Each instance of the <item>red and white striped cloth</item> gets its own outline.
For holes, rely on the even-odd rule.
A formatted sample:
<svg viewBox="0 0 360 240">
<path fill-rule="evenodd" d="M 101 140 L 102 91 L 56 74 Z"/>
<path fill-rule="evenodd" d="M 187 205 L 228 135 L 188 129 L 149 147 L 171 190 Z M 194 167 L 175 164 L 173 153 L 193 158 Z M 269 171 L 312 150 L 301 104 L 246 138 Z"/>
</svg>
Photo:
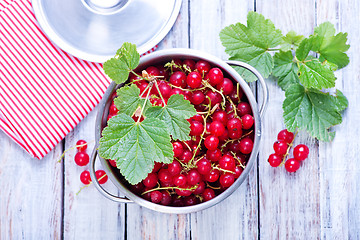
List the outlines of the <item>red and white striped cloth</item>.
<svg viewBox="0 0 360 240">
<path fill-rule="evenodd" d="M 98 104 L 110 82 L 103 72 L 101 64 L 85 61 L 72 56 L 58 48 L 49 41 L 40 28 L 34 15 L 30 0 L 0 0 L 0 128 L 10 137 L 34 157 L 43 158 L 58 143 Z"/>
</svg>

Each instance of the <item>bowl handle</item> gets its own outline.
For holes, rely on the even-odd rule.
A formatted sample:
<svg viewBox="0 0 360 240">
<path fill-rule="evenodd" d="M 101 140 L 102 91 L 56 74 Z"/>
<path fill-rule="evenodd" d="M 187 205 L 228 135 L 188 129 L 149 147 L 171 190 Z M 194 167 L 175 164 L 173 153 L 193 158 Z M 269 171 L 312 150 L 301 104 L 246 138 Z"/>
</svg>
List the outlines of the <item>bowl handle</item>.
<svg viewBox="0 0 360 240">
<path fill-rule="evenodd" d="M 267 107 L 268 101 L 268 90 L 267 85 L 264 78 L 262 76 L 255 68 L 248 64 L 243 62 L 230 60 L 225 62 L 230 65 L 240 66 L 248 70 L 254 74 L 259 80 L 262 87 L 263 93 L 263 99 L 262 104 L 260 108 L 260 117 L 263 118 L 263 115 Z"/>
<path fill-rule="evenodd" d="M 119 197 L 111 194 L 104 189 L 99 183 L 96 177 L 95 172 L 95 161 L 98 153 L 97 151 L 97 147 L 95 147 L 92 153 L 90 161 L 90 174 L 92 181 L 97 189 L 102 195 L 111 200 L 120 203 L 132 203 L 134 202 L 125 197 Z"/>
</svg>

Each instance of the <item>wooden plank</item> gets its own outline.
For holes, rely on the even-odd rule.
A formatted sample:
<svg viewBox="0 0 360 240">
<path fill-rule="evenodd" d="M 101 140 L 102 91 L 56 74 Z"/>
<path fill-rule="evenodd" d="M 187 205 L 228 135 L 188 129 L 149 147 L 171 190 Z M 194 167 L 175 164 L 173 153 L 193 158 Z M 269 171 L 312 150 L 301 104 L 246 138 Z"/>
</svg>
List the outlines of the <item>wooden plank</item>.
<svg viewBox="0 0 360 240">
<path fill-rule="evenodd" d="M 72 150 L 67 153 L 64 160 L 65 167 L 64 172 L 64 239 L 116 239 L 125 237 L 125 206 L 111 201 L 102 196 L 93 185 L 83 189 L 77 196 L 76 194 L 83 185 L 80 181 L 79 177 L 82 171 L 89 170 L 89 166 L 80 167 L 75 164 L 74 159 L 77 150 Z M 94 141 L 88 146 L 87 153 L 90 155 L 94 146 L 95 132 L 95 119 L 97 112 L 97 107 L 66 137 L 66 150 L 74 146 L 78 140 L 83 139 L 89 142 Z M 117 194 L 119 190 L 109 181 L 103 185 L 108 191 Z M 101 165 L 99 162 L 96 167 L 101 170 Z"/>
<path fill-rule="evenodd" d="M 56 146 L 46 157 L 41 160 L 31 157 L 14 142 L 1 131 L 0 132 L 0 200 L 0 239 L 60 239 L 62 235 L 62 214 L 61 210 L 62 202 L 62 165 L 56 162 L 62 151 L 61 144 Z"/>
<path fill-rule="evenodd" d="M 360 30 L 358 25 L 360 8 L 359 1 L 353 0 L 344 1 L 340 0 L 317 1 L 317 24 L 327 21 L 332 22 L 338 31 L 349 32 L 348 38 L 351 46 L 348 52 L 350 59 L 350 64 L 342 70 L 336 71 L 337 80 L 336 85 L 347 97 L 349 101 L 349 107 L 345 112 L 343 116 L 343 123 L 335 128 L 336 132 L 336 136 L 332 143 L 320 143 L 319 149 L 320 173 L 320 191 L 321 235 L 323 239 L 360 239 L 360 194 L 360 179 L 358 159 L 358 150 L 360 146 L 360 142 L 356 140 L 360 129 L 358 122 L 360 114 L 359 104 L 360 104 L 359 71 L 360 60 L 359 55 L 360 50 L 359 43 Z"/>
<path fill-rule="evenodd" d="M 193 239 L 255 239 L 258 235 L 258 213 L 257 209 L 258 205 L 257 174 L 257 166 L 255 165 L 246 181 L 228 198 L 217 205 L 201 212 L 191 214 L 191 235 Z M 254 1 L 214 1 L 191 1 L 190 6 L 190 47 L 207 52 L 225 60 L 228 58 L 220 41 L 219 34 L 222 28 L 240 21 L 245 23 L 248 11 L 253 10 Z"/>
<path fill-rule="evenodd" d="M 190 235 L 189 216 L 187 215 L 165 214 L 146 209 L 135 204 L 127 204 L 127 235 L 129 239 L 189 239 Z M 183 0 L 179 16 L 171 31 L 159 45 L 159 49 L 165 49 L 177 47 L 186 48 L 188 47 L 188 0 Z"/>
<path fill-rule="evenodd" d="M 282 102 L 284 99 L 284 94 L 274 81 L 268 80 L 269 94 L 269 102 L 268 109 L 264 117 L 262 145 L 260 149 L 259 160 L 260 222 L 260 239 L 315 239 L 320 237 L 320 203 L 319 166 L 317 142 L 313 141 L 305 134 L 301 134 L 295 139 L 295 144 L 303 143 L 310 147 L 310 154 L 308 159 L 303 163 L 301 167 L 296 173 L 292 174 L 287 173 L 283 167 L 273 168 L 268 164 L 267 159 L 270 154 L 274 152 L 272 147 L 277 137 L 277 133 L 285 127 L 282 118 Z M 293 1 L 287 1 L 285 5 L 283 1 L 256 0 L 256 10 L 272 20 L 277 28 L 281 29 L 285 35 L 290 30 L 294 30 L 298 33 L 307 36 L 312 33 L 315 23 L 315 0 Z M 258 94 L 261 95 L 261 89 Z"/>
</svg>

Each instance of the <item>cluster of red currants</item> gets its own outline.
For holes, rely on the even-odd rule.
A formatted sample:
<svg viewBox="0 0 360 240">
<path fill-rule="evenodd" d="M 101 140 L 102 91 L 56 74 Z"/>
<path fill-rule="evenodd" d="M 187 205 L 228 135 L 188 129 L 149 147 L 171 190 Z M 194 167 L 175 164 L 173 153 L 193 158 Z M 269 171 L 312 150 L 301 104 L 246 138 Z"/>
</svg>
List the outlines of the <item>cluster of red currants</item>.
<svg viewBox="0 0 360 240">
<path fill-rule="evenodd" d="M 74 159 L 75 163 L 79 166 L 86 166 L 89 162 L 89 156 L 86 152 L 87 146 L 87 142 L 84 140 L 78 140 L 76 144 L 76 147 L 78 151 L 75 156 Z M 90 173 L 88 170 L 84 170 L 80 175 L 80 180 L 83 184 L 88 185 L 92 182 L 91 181 Z M 96 170 L 95 174 L 100 184 L 105 184 L 108 178 L 104 170 Z"/>
<path fill-rule="evenodd" d="M 190 59 L 183 60 L 175 59 L 170 63 L 160 66 L 150 66 L 145 69 L 147 76 L 156 76 L 155 82 L 150 82 L 140 77 L 140 74 L 132 74 L 129 79 L 139 87 L 141 97 L 148 97 L 152 104 L 158 106 L 165 106 L 171 95 L 180 94 L 192 103 L 197 111 L 196 115 L 189 119 L 191 140 L 185 141 L 173 141 L 174 161 L 169 164 L 156 163 L 152 172 L 140 183 L 130 186 L 133 192 L 152 202 L 164 205 L 179 206 L 187 206 L 210 200 L 232 185 L 241 174 L 248 160 L 253 148 L 254 132 L 254 121 L 251 108 L 239 85 L 234 83 L 231 79 L 225 77 L 221 69 L 212 66 L 206 61 L 200 60 L 196 62 Z M 116 107 L 113 103 L 109 108 L 110 116 L 116 115 Z M 109 160 L 111 165 L 113 160 Z"/>
<path fill-rule="evenodd" d="M 309 151 L 308 147 L 304 144 L 300 144 L 295 147 L 293 151 L 293 158 L 286 159 L 293 144 L 294 138 L 294 133 L 290 132 L 286 129 L 279 131 L 277 139 L 273 146 L 275 153 L 271 154 L 268 159 L 269 164 L 273 167 L 277 167 L 281 165 L 285 160 L 285 169 L 289 172 L 293 172 L 297 171 L 300 167 L 300 163 L 308 157 Z"/>
</svg>

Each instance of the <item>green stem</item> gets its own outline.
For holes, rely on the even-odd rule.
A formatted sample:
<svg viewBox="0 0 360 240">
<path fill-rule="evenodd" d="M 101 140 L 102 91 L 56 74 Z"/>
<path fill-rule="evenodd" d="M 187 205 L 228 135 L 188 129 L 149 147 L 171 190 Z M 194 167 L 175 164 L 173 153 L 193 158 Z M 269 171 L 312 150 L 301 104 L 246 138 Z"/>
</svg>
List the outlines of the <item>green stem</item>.
<svg viewBox="0 0 360 240">
<path fill-rule="evenodd" d="M 138 117 L 137 123 L 139 123 L 142 115 L 143 113 L 143 111 L 148 100 L 148 98 L 150 94 L 151 91 L 149 90 L 146 97 L 143 105 L 141 109 L 141 111 Z M 151 81 L 148 86 L 148 87 L 150 86 L 151 88 L 153 84 L 152 83 Z"/>
<path fill-rule="evenodd" d="M 158 90 L 160 96 L 164 104 L 165 107 L 166 105 L 166 104 L 165 100 L 162 95 L 160 91 L 159 87 L 157 83 L 157 81 L 155 81 L 155 85 L 157 90 Z"/>
</svg>

